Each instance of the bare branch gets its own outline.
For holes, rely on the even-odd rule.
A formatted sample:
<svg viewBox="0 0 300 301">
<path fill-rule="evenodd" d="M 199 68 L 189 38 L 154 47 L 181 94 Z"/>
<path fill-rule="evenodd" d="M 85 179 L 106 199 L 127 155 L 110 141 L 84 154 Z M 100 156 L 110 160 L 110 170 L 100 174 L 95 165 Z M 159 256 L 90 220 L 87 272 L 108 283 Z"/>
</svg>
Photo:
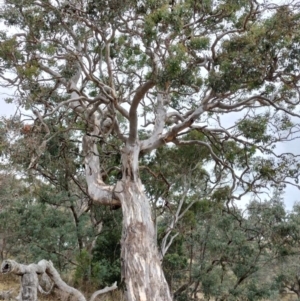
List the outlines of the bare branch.
<svg viewBox="0 0 300 301">
<path fill-rule="evenodd" d="M 137 109 L 140 102 L 148 91 L 154 86 L 154 82 L 151 80 L 145 83 L 137 89 L 130 108 L 129 115 L 130 127 L 129 134 L 129 138 L 128 140 L 130 144 L 136 143 L 135 142 L 137 138 L 137 128 L 138 122 L 137 113 Z"/>
<path fill-rule="evenodd" d="M 93 293 L 93 294 L 90 299 L 90 301 L 94 301 L 97 296 L 101 294 L 104 294 L 110 291 L 112 291 L 118 288 L 117 286 L 117 282 L 115 282 L 112 286 L 108 287 L 106 287 L 103 289 L 97 291 Z"/>
<path fill-rule="evenodd" d="M 195 203 L 193 201 L 181 214 L 181 209 L 186 198 L 189 188 L 189 184 L 188 186 L 186 180 L 185 182 L 183 195 L 181 198 L 177 208 L 176 212 L 173 216 L 171 222 L 166 231 L 164 238 L 162 239 L 161 248 L 161 259 L 162 259 L 173 242 L 173 240 L 177 237 L 179 233 L 175 233 L 168 241 L 168 239 L 171 233 L 175 228 L 175 227 L 178 222 L 192 205 Z"/>
<path fill-rule="evenodd" d="M 148 148 L 161 138 L 165 124 L 166 118 L 166 110 L 164 105 L 166 101 L 165 102 L 165 98 L 168 98 L 168 95 L 164 93 L 158 92 L 157 99 L 157 107 L 155 108 L 156 114 L 155 122 L 154 127 L 152 134 L 150 138 L 142 142 L 142 145 L 141 150 L 143 150 L 143 148 Z"/>
</svg>

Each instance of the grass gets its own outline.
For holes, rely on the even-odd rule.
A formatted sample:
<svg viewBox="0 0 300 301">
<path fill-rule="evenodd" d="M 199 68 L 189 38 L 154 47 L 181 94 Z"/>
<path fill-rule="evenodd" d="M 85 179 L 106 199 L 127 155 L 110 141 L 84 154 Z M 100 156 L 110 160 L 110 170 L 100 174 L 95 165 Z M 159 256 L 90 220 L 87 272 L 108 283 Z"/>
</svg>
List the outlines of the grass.
<svg viewBox="0 0 300 301">
<path fill-rule="evenodd" d="M 12 296 L 15 297 L 19 294 L 20 284 L 19 277 L 12 275 L 4 275 L 0 274 L 0 291 L 5 291 L 12 290 Z"/>
<path fill-rule="evenodd" d="M 12 290 L 12 297 L 14 298 L 18 296 L 20 288 L 20 277 L 10 274 L 6 275 L 0 274 L 0 291 L 5 291 Z M 56 290 L 49 295 L 43 295 L 39 293 L 38 296 L 38 301 L 75 301 L 68 297 L 67 295 Z M 113 291 L 113 292 L 97 297 L 95 301 L 124 301 L 124 296 L 118 291 Z M 285 294 L 281 296 L 281 301 L 293 301 L 297 300 L 296 294 Z M 85 297 L 90 297 L 93 292 L 84 293 Z M 204 300 L 203 298 L 199 300 Z M 267 301 L 269 300 L 264 300 Z"/>
</svg>

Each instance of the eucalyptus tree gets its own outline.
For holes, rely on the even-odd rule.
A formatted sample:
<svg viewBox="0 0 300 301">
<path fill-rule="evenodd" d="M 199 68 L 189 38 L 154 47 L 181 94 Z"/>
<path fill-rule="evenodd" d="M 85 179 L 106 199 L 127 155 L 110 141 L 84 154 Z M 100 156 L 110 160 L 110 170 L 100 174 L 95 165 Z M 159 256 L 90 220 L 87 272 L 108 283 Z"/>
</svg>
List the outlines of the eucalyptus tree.
<svg viewBox="0 0 300 301">
<path fill-rule="evenodd" d="M 234 207 L 226 208 L 226 196 L 220 188 L 212 194 L 212 200 L 202 200 L 192 205 L 185 217 L 181 219 L 176 229 L 179 233 L 174 240 L 173 244 L 164 258 L 163 263 L 167 278 L 174 292 L 175 300 L 194 300 L 202 293 L 207 299 L 214 298 L 218 300 L 250 300 L 275 299 L 279 294 L 279 289 L 275 279 L 278 275 L 278 262 L 286 262 L 288 254 L 291 261 L 295 262 L 298 258 L 292 251 L 299 244 L 296 240 L 289 238 L 291 223 L 288 219 L 288 215 L 284 209 L 283 203 L 273 198 L 268 201 L 251 201 L 245 211 Z M 286 274 L 290 274 L 290 270 L 286 268 Z"/>
<path fill-rule="evenodd" d="M 296 294 L 298 299 L 300 298 L 300 281 L 299 272 L 300 268 L 299 261 L 299 227 L 300 223 L 299 212 L 299 202 L 294 205 L 292 212 L 289 214 L 288 219 L 284 226 L 279 228 L 277 231 L 277 236 L 282 237 L 281 241 L 283 242 L 281 245 L 280 252 L 284 255 L 284 259 L 279 257 L 275 264 L 275 273 L 274 277 L 279 286 L 282 291 L 287 291 L 292 292 Z"/>
<path fill-rule="evenodd" d="M 75 143 L 78 163 L 75 169 L 69 169 L 71 180 L 87 195 L 86 204 L 121 207 L 123 215 L 121 249 L 122 274 L 128 300 L 172 300 L 161 266 L 161 255 L 157 246 L 155 228 L 151 218 L 151 208 L 140 179 L 139 164 L 145 154 L 166 146 L 198 145 L 201 152 L 207 152 L 213 163 L 213 171 L 201 196 L 210 196 L 215 188 L 226 186 L 222 191 L 229 203 L 249 193 L 259 194 L 272 185 L 283 187 L 288 184 L 298 185 L 299 165 L 297 154 L 280 152 L 275 146 L 297 138 L 299 115 L 298 111 L 299 97 L 299 4 L 295 1 L 280 5 L 253 0 L 153 1 L 93 1 L 7 0 L 1 11 L 1 21 L 7 26 L 0 34 L 0 68 L 1 86 L 14 87 L 15 95 L 7 100 L 17 102 L 22 109 L 32 111 L 21 118 L 25 124 L 21 130 L 28 143 L 28 167 L 32 174 L 39 174 L 50 180 L 47 164 L 41 164 L 47 148 L 54 141 L 61 148 L 67 140 L 55 140 L 62 133 L 69 133 L 66 139 Z M 182 138 L 192 131 L 200 133 L 188 139 Z M 223 122 L 228 119 L 232 120 L 228 126 Z M 81 180 L 84 172 L 86 185 Z M 106 159 L 112 155 L 114 160 Z M 79 156 L 84 164 L 83 169 Z"/>
</svg>

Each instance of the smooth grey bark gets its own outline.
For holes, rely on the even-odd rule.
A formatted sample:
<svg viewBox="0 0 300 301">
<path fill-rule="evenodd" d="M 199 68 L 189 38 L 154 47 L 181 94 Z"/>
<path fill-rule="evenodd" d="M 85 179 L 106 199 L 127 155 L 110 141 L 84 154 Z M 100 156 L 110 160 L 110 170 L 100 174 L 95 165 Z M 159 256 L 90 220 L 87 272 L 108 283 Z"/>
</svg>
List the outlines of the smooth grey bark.
<svg viewBox="0 0 300 301">
<path fill-rule="evenodd" d="M 99 290 L 92 294 L 91 299 L 90 297 L 90 301 L 94 301 L 95 299 L 98 295 L 106 293 L 113 290 L 117 289 L 117 282 L 115 282 L 112 286 L 108 287 L 106 287 L 103 289 Z"/>
</svg>

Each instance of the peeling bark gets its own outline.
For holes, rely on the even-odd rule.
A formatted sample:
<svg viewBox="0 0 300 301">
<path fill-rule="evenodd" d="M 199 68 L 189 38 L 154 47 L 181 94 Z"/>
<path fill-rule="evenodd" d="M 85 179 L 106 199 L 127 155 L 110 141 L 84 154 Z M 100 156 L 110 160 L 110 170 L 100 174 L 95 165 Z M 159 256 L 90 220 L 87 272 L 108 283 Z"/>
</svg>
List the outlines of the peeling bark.
<svg viewBox="0 0 300 301">
<path fill-rule="evenodd" d="M 165 279 L 161 265 L 160 258 L 156 242 L 155 229 L 151 216 L 151 210 L 149 202 L 144 194 L 141 182 L 121 181 L 117 183 L 116 191 L 122 203 L 123 219 L 122 248 L 121 252 L 122 270 L 122 278 L 126 285 L 126 292 L 127 300 L 134 301 L 146 301 L 155 300 L 168 301 L 172 300 L 168 285 Z"/>
<path fill-rule="evenodd" d="M 86 135 L 83 140 L 83 149 L 85 157 L 86 178 L 88 186 L 88 192 L 94 203 L 109 205 L 121 205 L 123 213 L 123 225 L 121 258 L 122 264 L 122 278 L 126 285 L 126 296 L 128 301 L 150 301 L 154 300 L 167 301 L 171 301 L 172 299 L 170 291 L 162 269 L 159 251 L 157 246 L 155 228 L 152 218 L 150 203 L 145 196 L 139 174 L 139 164 L 140 142 L 133 137 L 129 139 L 122 150 L 122 180 L 118 182 L 114 188 L 105 184 L 102 178 L 98 151 L 96 143 L 97 128 L 95 125 L 93 134 Z"/>
<path fill-rule="evenodd" d="M 152 219 L 150 204 L 143 191 L 143 187 L 138 174 L 138 164 L 139 144 L 132 145 L 134 146 L 127 145 L 123 151 L 123 179 L 117 183 L 115 190 L 115 194 L 121 202 L 123 214 L 123 224 L 121 257 L 122 267 L 122 279 L 126 285 L 126 296 L 128 301 L 151 301 L 149 300 L 171 301 L 172 299 L 162 268 L 156 240 L 155 228 Z"/>
</svg>

